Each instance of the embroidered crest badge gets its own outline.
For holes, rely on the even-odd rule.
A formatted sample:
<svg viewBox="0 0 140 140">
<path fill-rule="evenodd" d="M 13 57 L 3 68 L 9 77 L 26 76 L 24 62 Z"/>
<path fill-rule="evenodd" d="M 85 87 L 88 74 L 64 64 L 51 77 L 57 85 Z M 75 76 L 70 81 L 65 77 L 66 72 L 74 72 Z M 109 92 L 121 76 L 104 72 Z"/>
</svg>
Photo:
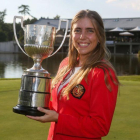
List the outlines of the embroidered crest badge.
<svg viewBox="0 0 140 140">
<path fill-rule="evenodd" d="M 76 98 L 81 99 L 81 98 L 85 92 L 85 89 L 83 85 L 79 84 L 77 85 L 72 89 L 71 94 Z"/>
</svg>

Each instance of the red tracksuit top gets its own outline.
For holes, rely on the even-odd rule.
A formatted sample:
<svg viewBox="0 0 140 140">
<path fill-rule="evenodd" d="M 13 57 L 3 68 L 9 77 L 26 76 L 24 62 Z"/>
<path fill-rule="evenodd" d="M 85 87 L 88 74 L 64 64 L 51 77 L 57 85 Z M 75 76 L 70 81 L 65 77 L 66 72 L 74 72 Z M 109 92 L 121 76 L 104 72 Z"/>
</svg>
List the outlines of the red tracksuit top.
<svg viewBox="0 0 140 140">
<path fill-rule="evenodd" d="M 58 121 L 57 123 L 53 122 L 51 122 L 50 130 L 49 131 L 48 140 L 101 140 L 101 137 L 105 136 L 108 134 L 110 127 L 115 108 L 116 104 L 118 90 L 118 86 L 113 83 L 112 82 L 110 78 L 108 77 L 109 82 L 112 88 L 112 89 L 111 93 L 106 86 L 104 79 L 104 71 L 100 68 L 95 68 L 89 72 L 88 77 L 88 83 L 87 83 L 84 78 L 79 85 L 78 85 L 74 88 L 73 89 L 69 95 L 69 100 L 66 99 L 66 97 L 62 97 L 61 100 L 59 99 L 61 90 L 57 96 L 57 90 L 61 82 L 61 80 L 52 90 L 52 109 L 58 112 L 59 114 Z M 68 64 L 68 57 L 61 62 L 60 67 L 60 68 Z M 115 80 L 115 75 L 112 69 L 111 71 L 111 72 Z M 67 73 L 64 78 L 66 77 L 68 73 Z"/>
</svg>

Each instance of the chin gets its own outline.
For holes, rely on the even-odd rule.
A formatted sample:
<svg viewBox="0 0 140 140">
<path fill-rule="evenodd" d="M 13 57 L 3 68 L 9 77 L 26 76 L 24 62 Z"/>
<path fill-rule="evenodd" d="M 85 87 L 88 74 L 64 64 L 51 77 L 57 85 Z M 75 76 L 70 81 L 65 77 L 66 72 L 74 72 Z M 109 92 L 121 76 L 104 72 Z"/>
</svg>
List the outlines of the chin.
<svg viewBox="0 0 140 140">
<path fill-rule="evenodd" d="M 79 53 L 79 55 L 84 56 L 88 55 L 90 53 L 84 53 L 86 52 L 82 53 Z"/>
</svg>

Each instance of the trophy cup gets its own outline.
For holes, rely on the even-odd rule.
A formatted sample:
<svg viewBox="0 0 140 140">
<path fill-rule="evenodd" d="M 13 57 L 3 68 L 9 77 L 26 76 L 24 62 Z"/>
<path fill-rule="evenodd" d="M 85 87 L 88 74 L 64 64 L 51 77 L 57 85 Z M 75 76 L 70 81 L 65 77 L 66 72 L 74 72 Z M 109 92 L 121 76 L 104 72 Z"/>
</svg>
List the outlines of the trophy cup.
<svg viewBox="0 0 140 140">
<path fill-rule="evenodd" d="M 25 25 L 25 27 L 23 27 L 23 17 L 19 16 L 15 16 L 13 22 L 14 35 L 17 43 L 23 53 L 32 58 L 34 62 L 34 64 L 32 68 L 25 70 L 22 76 L 21 83 L 21 87 L 19 92 L 18 103 L 14 108 L 13 106 L 13 112 L 20 114 L 35 116 L 41 116 L 45 114 L 37 110 L 37 107 L 42 107 L 49 110 L 50 92 L 51 80 L 50 75 L 48 71 L 42 68 L 41 63 L 44 59 L 53 55 L 59 51 L 59 50 L 62 46 L 66 37 L 68 28 L 68 20 L 59 20 L 59 23 L 57 31 L 56 28 L 51 26 L 45 25 L 39 25 L 33 24 Z M 61 22 L 66 22 L 66 28 L 63 40 L 57 50 L 52 54 L 53 50 L 54 50 L 55 34 L 60 30 Z M 15 26 L 17 18 L 21 19 L 21 26 L 24 31 L 24 50 L 23 50 L 18 41 L 16 33 L 16 26 Z"/>
</svg>

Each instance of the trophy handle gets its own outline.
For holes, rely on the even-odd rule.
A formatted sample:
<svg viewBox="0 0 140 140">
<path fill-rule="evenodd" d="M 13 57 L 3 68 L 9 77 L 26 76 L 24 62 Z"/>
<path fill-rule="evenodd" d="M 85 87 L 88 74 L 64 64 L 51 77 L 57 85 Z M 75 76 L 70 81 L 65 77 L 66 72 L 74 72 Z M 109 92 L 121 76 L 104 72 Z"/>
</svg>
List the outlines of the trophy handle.
<svg viewBox="0 0 140 140">
<path fill-rule="evenodd" d="M 69 21 L 65 19 L 60 19 L 59 22 L 58 29 L 55 31 L 58 32 L 59 31 L 61 26 L 61 22 L 66 22 L 66 28 L 64 36 L 62 41 L 60 45 L 56 51 L 52 54 L 47 57 L 50 57 L 57 53 L 61 48 L 65 40 L 67 34 L 68 28 L 68 23 Z"/>
<path fill-rule="evenodd" d="M 29 58 L 30 56 L 29 55 L 25 53 L 25 52 L 20 45 L 18 39 L 17 40 L 16 27 L 16 18 L 22 19 L 21 20 L 21 26 L 25 33 L 25 28 L 23 26 L 23 17 L 21 16 L 14 16 L 13 23 L 13 27 L 15 39 L 19 47 L 22 51 L 22 52 L 28 56 Z"/>
</svg>

